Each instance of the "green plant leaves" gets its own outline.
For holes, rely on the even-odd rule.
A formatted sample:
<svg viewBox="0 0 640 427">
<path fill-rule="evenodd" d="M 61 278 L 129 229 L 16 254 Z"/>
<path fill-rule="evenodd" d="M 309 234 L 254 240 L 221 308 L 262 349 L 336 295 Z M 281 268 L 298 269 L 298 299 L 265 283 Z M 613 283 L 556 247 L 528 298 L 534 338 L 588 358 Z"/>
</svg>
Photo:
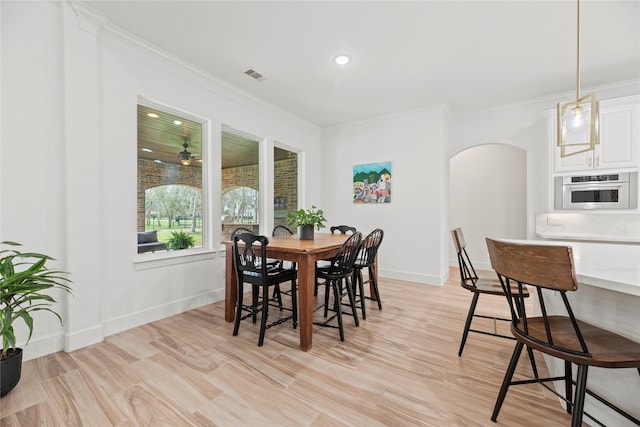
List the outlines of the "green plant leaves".
<svg viewBox="0 0 640 427">
<path fill-rule="evenodd" d="M 181 230 L 171 232 L 171 236 L 166 243 L 168 249 L 173 250 L 177 250 L 189 248 L 195 246 L 195 239 L 192 235 L 188 234 Z"/>
<path fill-rule="evenodd" d="M 314 225 L 318 231 L 322 228 L 325 227 L 324 222 L 326 221 L 323 210 L 319 209 L 314 205 L 306 210 L 302 209 L 292 213 L 288 213 L 287 218 L 289 225 L 295 226 L 310 225 Z"/>
<path fill-rule="evenodd" d="M 68 273 L 58 270 L 51 270 L 46 267 L 46 262 L 54 259 L 46 255 L 32 252 L 22 253 L 13 249 L 5 249 L 0 252 L 0 333 L 3 343 L 3 355 L 10 348 L 16 347 L 16 339 L 13 327 L 13 322 L 18 319 L 23 319 L 29 331 L 28 342 L 33 332 L 33 318 L 30 314 L 35 311 L 47 311 L 54 314 L 62 324 L 62 319 L 58 313 L 50 308 L 56 300 L 43 291 L 56 288 L 71 293 L 71 280 L 65 277 Z M 6 241 L 0 244 L 8 246 L 21 246 L 17 243 Z"/>
</svg>

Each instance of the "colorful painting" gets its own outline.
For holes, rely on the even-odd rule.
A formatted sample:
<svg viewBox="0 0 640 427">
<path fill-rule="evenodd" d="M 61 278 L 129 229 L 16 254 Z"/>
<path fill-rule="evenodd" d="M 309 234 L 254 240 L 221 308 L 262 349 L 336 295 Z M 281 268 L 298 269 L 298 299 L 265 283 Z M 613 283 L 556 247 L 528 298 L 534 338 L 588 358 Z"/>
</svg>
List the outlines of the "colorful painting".
<svg viewBox="0 0 640 427">
<path fill-rule="evenodd" d="M 353 170 L 353 203 L 391 203 L 391 162 L 379 162 L 359 165 L 354 165 Z"/>
</svg>

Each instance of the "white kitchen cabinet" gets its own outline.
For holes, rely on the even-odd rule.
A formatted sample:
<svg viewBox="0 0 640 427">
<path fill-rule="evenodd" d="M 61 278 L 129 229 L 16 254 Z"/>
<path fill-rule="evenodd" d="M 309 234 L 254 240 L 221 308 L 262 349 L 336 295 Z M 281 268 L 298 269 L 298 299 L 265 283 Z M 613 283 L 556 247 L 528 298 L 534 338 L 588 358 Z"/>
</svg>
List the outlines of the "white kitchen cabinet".
<svg viewBox="0 0 640 427">
<path fill-rule="evenodd" d="M 594 150 L 562 158 L 560 154 L 560 149 L 557 145 L 557 119 L 556 114 L 550 114 L 549 127 L 549 137 L 553 144 L 554 156 L 554 173 L 575 172 L 589 172 L 595 170 L 605 169 L 638 168 L 640 161 L 640 95 L 626 97 L 600 101 L 600 142 Z"/>
</svg>

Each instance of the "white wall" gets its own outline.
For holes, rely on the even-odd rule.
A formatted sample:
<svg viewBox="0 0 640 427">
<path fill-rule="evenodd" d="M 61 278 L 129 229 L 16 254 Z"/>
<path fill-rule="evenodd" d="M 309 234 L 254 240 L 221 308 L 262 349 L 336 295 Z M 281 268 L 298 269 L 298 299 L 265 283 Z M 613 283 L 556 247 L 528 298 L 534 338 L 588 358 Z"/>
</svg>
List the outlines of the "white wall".
<svg viewBox="0 0 640 427">
<path fill-rule="evenodd" d="M 485 237 L 500 238 L 525 239 L 527 219 L 526 204 L 526 151 L 511 145 L 499 144 L 488 144 L 470 148 L 457 154 L 450 159 L 449 214 L 450 229 L 461 227 L 466 241 L 466 249 L 476 269 L 491 269 L 485 239 Z M 457 259 L 453 245 L 451 245 L 450 256 L 450 265 L 457 265 Z"/>
<path fill-rule="evenodd" d="M 379 272 L 381 276 L 438 285 L 442 285 L 448 276 L 447 258 L 449 237 L 442 226 L 447 223 L 447 209 L 446 190 L 448 186 L 448 162 L 446 158 L 446 146 L 447 142 L 446 125 L 447 113 L 445 107 L 433 107 L 368 121 L 324 129 L 322 136 L 323 191 L 322 206 L 326 213 L 328 226 L 342 224 L 352 225 L 365 234 L 380 227 L 385 233 L 379 256 Z M 392 203 L 387 204 L 353 204 L 353 165 L 370 163 L 391 160 Z"/>
<path fill-rule="evenodd" d="M 0 237 L 25 243 L 29 250 L 45 252 L 58 258 L 60 266 L 72 273 L 75 295 L 58 306 L 66 323 L 64 329 L 46 315 L 38 316 L 32 341 L 25 349 L 25 360 L 62 349 L 71 350 L 100 341 L 107 335 L 224 298 L 224 251 L 220 249 L 220 131 L 223 124 L 264 138 L 263 153 L 272 152 L 275 139 L 301 152 L 304 188 L 308 199 L 319 200 L 321 167 L 315 159 L 320 159 L 320 129 L 251 97 L 180 62 L 131 41 L 112 28 L 103 26 L 100 17 L 72 10 L 68 3 L 40 2 L 3 2 L 1 15 L 2 129 L 1 140 Z M 135 242 L 137 182 L 136 175 L 137 136 L 136 109 L 139 95 L 209 120 L 207 188 L 212 250 L 192 252 L 191 256 L 141 263 L 140 259 L 154 259 L 154 255 L 138 255 Z M 18 328 L 20 346 L 27 336 Z M 272 177 L 265 185 L 273 189 Z"/>
</svg>

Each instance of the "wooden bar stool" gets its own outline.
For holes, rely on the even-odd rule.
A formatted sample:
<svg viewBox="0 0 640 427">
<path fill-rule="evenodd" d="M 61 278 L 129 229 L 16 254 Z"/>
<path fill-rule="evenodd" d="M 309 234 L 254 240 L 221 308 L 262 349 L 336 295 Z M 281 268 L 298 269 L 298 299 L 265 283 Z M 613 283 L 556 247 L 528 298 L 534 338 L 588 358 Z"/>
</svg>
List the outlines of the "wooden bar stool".
<svg viewBox="0 0 640 427">
<path fill-rule="evenodd" d="M 589 394 L 634 423 L 640 425 L 640 420 L 587 389 L 587 375 L 589 366 L 604 368 L 637 368 L 640 373 L 640 344 L 614 333 L 576 319 L 566 294 L 578 290 L 572 250 L 570 246 L 558 246 L 509 243 L 486 238 L 492 267 L 497 273 L 509 302 L 512 317 L 511 330 L 517 342 L 497 399 L 491 419 L 495 422 L 510 386 L 537 382 L 541 384 L 566 402 L 568 412 L 572 414 L 572 427 L 580 427 L 582 423 L 585 394 Z M 563 360 L 565 365 L 565 376 L 550 378 L 536 378 L 529 380 L 511 381 L 522 350 L 525 345 L 546 354 Z M 529 316 L 522 302 L 525 283 L 535 288 L 539 299 L 541 316 Z M 544 299 L 552 297 L 550 292 L 543 293 L 542 289 L 557 291 L 563 303 L 565 315 L 549 314 Z M 559 394 L 545 383 L 560 380 L 565 381 L 565 397 Z M 574 390 L 571 369 L 573 363 L 578 367 Z M 514 301 L 521 300 L 521 312 L 517 314 Z M 587 413 L 583 414 L 603 425 Z"/>
</svg>

